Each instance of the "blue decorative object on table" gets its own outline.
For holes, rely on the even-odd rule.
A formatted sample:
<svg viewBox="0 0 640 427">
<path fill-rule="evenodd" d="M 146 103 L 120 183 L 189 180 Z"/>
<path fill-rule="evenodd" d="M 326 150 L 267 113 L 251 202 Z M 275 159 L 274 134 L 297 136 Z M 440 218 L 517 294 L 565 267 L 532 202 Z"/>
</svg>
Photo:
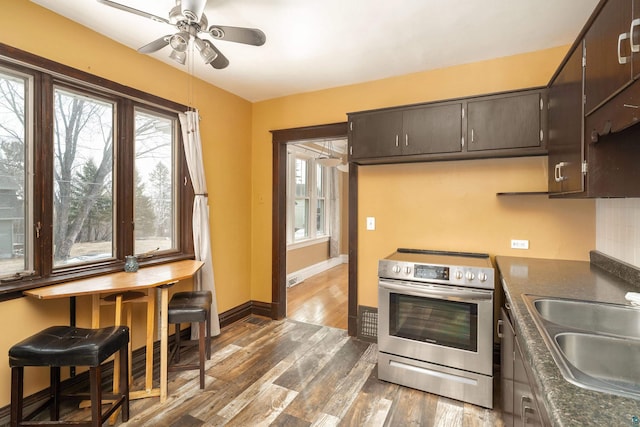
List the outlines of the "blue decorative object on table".
<svg viewBox="0 0 640 427">
<path fill-rule="evenodd" d="M 139 267 L 138 261 L 136 257 L 134 256 L 126 256 L 125 259 L 124 271 L 127 272 L 137 272 Z"/>
</svg>

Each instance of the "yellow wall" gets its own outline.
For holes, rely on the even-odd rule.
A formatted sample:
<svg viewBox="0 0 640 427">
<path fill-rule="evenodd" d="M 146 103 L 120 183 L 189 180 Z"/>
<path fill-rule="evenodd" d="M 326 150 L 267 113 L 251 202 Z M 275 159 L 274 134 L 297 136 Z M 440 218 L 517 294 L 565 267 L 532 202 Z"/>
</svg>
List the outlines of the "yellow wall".
<svg viewBox="0 0 640 427">
<path fill-rule="evenodd" d="M 289 250 L 287 252 L 287 268 L 286 270 L 287 274 L 303 269 L 327 260 L 329 259 L 329 242 L 325 241 L 317 244 Z"/>
<path fill-rule="evenodd" d="M 250 243 L 251 175 L 246 162 L 251 158 L 251 104 L 247 101 L 196 79 L 191 79 L 187 74 L 128 48 L 57 15 L 26 0 L 3 1 L 0 16 L 0 41 L 8 45 L 176 102 L 197 107 L 202 115 L 201 129 L 211 215 L 212 249 L 219 311 L 226 311 L 250 300 L 250 272 L 247 267 L 250 261 Z M 0 408 L 10 402 L 10 380 L 7 356 L 9 347 L 23 338 L 54 323 L 63 324 L 68 321 L 68 301 L 43 302 L 23 298 L 0 303 L 0 325 L 5 325 L 0 336 Z M 27 372 L 26 394 L 45 388 L 49 375 L 43 370 L 36 379 Z M 79 323 L 88 325 L 86 313 L 80 308 Z M 192 104 L 188 93 L 190 79 L 193 85 Z"/>
<path fill-rule="evenodd" d="M 412 245 L 429 248 L 479 250 L 496 255 L 501 254 L 586 260 L 595 243 L 595 209 L 593 201 L 551 200 L 538 196 L 528 197 L 496 198 L 495 191 L 520 191 L 546 189 L 546 157 L 529 159 L 480 160 L 392 166 L 369 166 L 360 168 L 359 220 L 360 225 L 359 256 L 359 304 L 377 306 L 376 287 L 376 262 L 399 246 Z M 271 198 L 272 148 L 270 130 L 346 121 L 348 112 L 438 100 L 546 85 L 568 48 L 560 47 L 542 51 L 419 73 L 361 84 L 290 96 L 253 104 L 252 149 L 252 178 L 253 184 L 251 280 L 252 299 L 267 302 L 271 300 Z M 511 238 L 531 239 L 530 251 L 513 252 L 507 245 Z M 364 217 L 377 216 L 378 229 L 372 233 L 364 231 Z M 444 210 L 428 212 L 436 207 L 429 203 L 429 197 L 438 197 L 445 205 Z M 413 197 L 423 197 L 416 205 L 423 210 L 408 212 L 415 206 Z M 427 235 L 427 227 L 434 227 L 435 233 Z M 400 220 L 408 214 L 411 220 Z"/>
</svg>

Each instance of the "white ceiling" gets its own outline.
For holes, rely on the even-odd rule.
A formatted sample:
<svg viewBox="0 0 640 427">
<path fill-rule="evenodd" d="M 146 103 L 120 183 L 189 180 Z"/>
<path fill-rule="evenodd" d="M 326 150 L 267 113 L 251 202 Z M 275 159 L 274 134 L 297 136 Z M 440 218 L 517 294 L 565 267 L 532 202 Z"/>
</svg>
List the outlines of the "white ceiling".
<svg viewBox="0 0 640 427">
<path fill-rule="evenodd" d="M 597 4 L 597 0 L 209 0 L 205 12 L 210 24 L 253 27 L 263 30 L 268 40 L 261 48 L 217 40 L 215 44 L 231 62 L 226 69 L 216 70 L 201 63 L 199 56 L 193 60 L 193 73 L 203 80 L 253 102 L 293 94 L 368 81 L 538 50 L 572 43 Z M 40 5 L 135 49 L 174 31 L 173 27 L 103 5 L 94 0 L 30 0 Z M 125 5 L 166 18 L 176 0 L 115 0 Z M 157 59 L 188 72 L 188 66 L 182 66 L 168 58 L 170 47 L 151 54 Z"/>
</svg>

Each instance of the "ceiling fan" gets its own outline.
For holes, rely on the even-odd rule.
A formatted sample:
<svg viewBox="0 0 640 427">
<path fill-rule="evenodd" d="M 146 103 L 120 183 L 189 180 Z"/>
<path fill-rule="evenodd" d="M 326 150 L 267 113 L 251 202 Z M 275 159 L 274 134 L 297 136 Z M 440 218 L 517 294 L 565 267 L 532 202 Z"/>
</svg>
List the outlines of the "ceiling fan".
<svg viewBox="0 0 640 427">
<path fill-rule="evenodd" d="M 176 0 L 176 6 L 170 10 L 168 19 L 161 17 L 109 0 L 96 0 L 100 3 L 159 22 L 174 26 L 179 31 L 175 33 L 166 35 L 139 48 L 138 52 L 146 54 L 155 52 L 169 45 L 172 49 L 169 57 L 183 65 L 185 64 L 189 43 L 192 39 L 204 62 L 216 69 L 225 69 L 229 64 L 229 60 L 215 47 L 211 41 L 200 36 L 206 35 L 216 40 L 228 41 L 261 47 L 266 41 L 266 35 L 259 29 L 216 25 L 208 26 L 208 20 L 204 12 L 207 0 Z"/>
</svg>

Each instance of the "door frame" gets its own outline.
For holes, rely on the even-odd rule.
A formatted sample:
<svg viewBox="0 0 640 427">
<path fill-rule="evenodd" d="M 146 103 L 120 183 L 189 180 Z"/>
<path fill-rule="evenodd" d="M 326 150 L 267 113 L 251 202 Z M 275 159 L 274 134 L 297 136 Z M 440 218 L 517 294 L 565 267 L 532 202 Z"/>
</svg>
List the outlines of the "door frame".
<svg viewBox="0 0 640 427">
<path fill-rule="evenodd" d="M 272 292 L 271 315 L 272 319 L 282 319 L 286 317 L 286 254 L 287 250 L 286 235 L 286 214 L 287 152 L 287 144 L 307 140 L 329 138 L 346 138 L 348 134 L 348 126 L 347 122 L 278 130 L 272 130 L 273 153 L 272 158 L 272 192 Z M 357 225 L 354 221 L 357 217 L 357 165 L 349 163 L 349 253 L 348 308 L 348 333 L 353 336 L 357 335 Z"/>
</svg>

